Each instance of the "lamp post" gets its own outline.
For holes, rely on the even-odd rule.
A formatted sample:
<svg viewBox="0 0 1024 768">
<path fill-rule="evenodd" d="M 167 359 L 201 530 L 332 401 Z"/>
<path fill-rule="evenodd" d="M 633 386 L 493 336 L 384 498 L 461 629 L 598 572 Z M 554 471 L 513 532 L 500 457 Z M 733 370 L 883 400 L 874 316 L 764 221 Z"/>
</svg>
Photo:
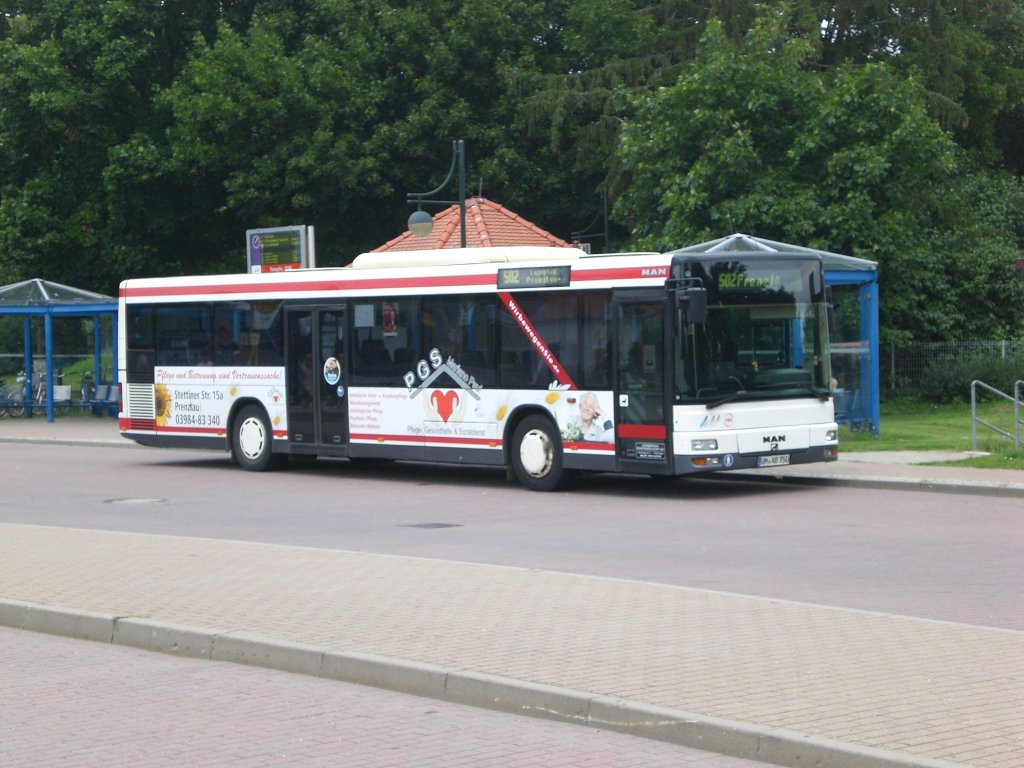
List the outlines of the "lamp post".
<svg viewBox="0 0 1024 768">
<path fill-rule="evenodd" d="M 408 203 L 417 205 L 417 209 L 409 216 L 408 227 L 414 236 L 425 237 L 432 231 L 433 217 L 421 209 L 424 203 L 448 205 L 458 203 L 460 215 L 460 248 L 466 248 L 466 220 L 465 163 L 465 155 L 464 140 L 452 141 L 452 164 L 444 181 L 436 188 L 428 192 L 418 193 L 408 193 L 407 198 Z M 458 201 L 433 199 L 432 196 L 438 194 L 449 185 L 457 171 L 458 177 Z"/>
<path fill-rule="evenodd" d="M 593 220 L 585 229 L 571 233 L 571 240 L 576 241 L 586 239 L 603 237 L 604 241 L 604 252 L 607 252 L 609 248 L 609 231 L 607 190 L 601 189 L 601 207 Z M 603 228 L 601 232 L 591 232 L 600 219 L 603 219 Z"/>
</svg>

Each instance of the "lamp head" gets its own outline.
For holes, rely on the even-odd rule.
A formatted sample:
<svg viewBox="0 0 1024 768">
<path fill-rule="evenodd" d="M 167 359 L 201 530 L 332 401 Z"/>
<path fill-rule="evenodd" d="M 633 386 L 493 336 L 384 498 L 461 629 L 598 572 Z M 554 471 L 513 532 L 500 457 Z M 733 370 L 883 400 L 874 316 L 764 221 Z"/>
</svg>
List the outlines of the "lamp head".
<svg viewBox="0 0 1024 768">
<path fill-rule="evenodd" d="M 420 209 L 418 209 L 411 214 L 408 220 L 408 228 L 415 237 L 425 237 L 429 235 L 432 230 L 433 224 L 433 217 L 428 213 Z"/>
</svg>

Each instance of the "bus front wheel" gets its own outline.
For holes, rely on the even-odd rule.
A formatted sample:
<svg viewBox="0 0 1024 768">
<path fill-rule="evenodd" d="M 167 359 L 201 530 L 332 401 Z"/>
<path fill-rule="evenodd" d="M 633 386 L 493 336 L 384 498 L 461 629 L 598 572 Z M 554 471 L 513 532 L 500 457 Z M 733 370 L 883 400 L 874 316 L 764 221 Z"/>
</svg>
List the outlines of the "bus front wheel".
<svg viewBox="0 0 1024 768">
<path fill-rule="evenodd" d="M 232 436 L 232 454 L 242 468 L 251 471 L 261 471 L 272 468 L 276 464 L 272 450 L 273 434 L 268 420 L 262 408 L 250 405 L 243 408 L 235 420 Z"/>
<path fill-rule="evenodd" d="M 553 422 L 549 419 L 539 415 L 533 415 L 526 418 L 515 428 L 510 456 L 511 467 L 518 481 L 529 490 L 538 491 L 551 491 L 557 489 L 562 482 L 564 474 L 562 466 L 562 449 L 560 436 Z"/>
</svg>

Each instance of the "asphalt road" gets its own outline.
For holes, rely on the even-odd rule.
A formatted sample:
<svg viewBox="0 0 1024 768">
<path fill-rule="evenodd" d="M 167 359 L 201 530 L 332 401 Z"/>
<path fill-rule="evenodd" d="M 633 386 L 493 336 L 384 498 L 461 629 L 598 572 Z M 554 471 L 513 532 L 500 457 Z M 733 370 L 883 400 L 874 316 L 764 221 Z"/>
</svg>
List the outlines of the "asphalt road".
<svg viewBox="0 0 1024 768">
<path fill-rule="evenodd" d="M 244 540 L 507 565 L 634 579 L 1012 629 L 1024 629 L 1019 577 L 1024 545 L 1018 500 L 987 496 L 840 487 L 816 487 L 713 480 L 651 481 L 645 478 L 604 475 L 583 476 L 566 493 L 527 493 L 497 470 L 406 464 L 356 466 L 344 461 L 322 461 L 276 473 L 256 474 L 239 471 L 222 454 L 92 446 L 0 444 L 5 493 L 0 500 L 0 521 Z"/>
</svg>

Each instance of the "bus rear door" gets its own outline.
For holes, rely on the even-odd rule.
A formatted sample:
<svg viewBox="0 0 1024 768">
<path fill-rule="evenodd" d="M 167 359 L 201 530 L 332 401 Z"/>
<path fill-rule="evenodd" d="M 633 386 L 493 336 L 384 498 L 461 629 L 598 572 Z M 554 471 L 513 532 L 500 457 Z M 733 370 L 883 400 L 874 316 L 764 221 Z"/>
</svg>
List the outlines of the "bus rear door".
<svg viewBox="0 0 1024 768">
<path fill-rule="evenodd" d="M 289 441 L 294 452 L 344 455 L 348 444 L 347 403 L 348 376 L 345 340 L 346 328 L 344 308 L 303 308 L 289 308 L 287 315 L 288 343 L 288 411 Z"/>
<path fill-rule="evenodd" d="M 662 474 L 670 472 L 672 455 L 667 418 L 668 413 L 665 356 L 668 301 L 664 290 L 618 290 L 613 296 L 616 331 L 616 443 L 618 466 L 621 471 Z"/>
</svg>

